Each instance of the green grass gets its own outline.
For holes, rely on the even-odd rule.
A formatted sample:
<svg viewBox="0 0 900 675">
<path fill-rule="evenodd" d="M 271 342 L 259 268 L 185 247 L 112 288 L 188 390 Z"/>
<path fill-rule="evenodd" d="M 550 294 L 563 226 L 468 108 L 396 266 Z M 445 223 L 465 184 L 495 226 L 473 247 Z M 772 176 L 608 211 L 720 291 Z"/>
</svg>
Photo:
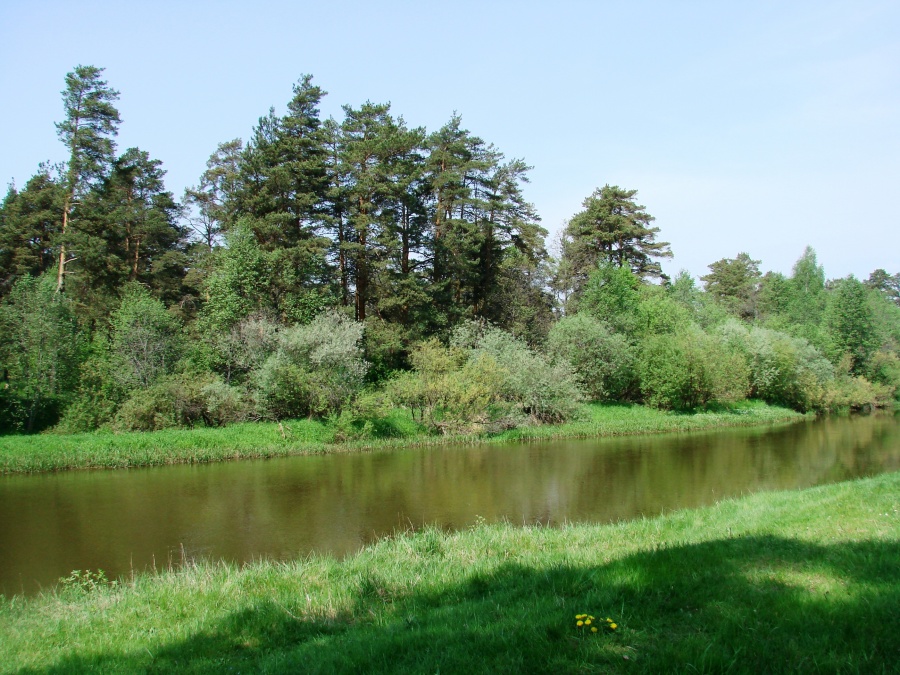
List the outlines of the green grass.
<svg viewBox="0 0 900 675">
<path fill-rule="evenodd" d="M 495 435 L 447 436 L 430 435 L 413 422 L 406 411 L 396 410 L 389 416 L 376 421 L 362 438 L 341 442 L 343 428 L 331 421 L 293 420 L 280 425 L 266 422 L 238 424 L 222 428 L 121 433 L 50 434 L 0 437 L 0 473 L 6 474 L 64 470 L 82 468 L 120 468 L 255 458 L 454 443 L 507 442 L 521 440 L 607 436 L 700 430 L 718 427 L 773 424 L 804 419 L 799 413 L 758 402 L 746 402 L 737 406 L 716 411 L 680 414 L 639 406 L 589 404 L 584 407 L 580 419 L 566 424 L 518 428 Z"/>
<path fill-rule="evenodd" d="M 574 525 L 556 529 L 487 524 L 449 535 L 433 529 L 388 538 L 343 561 L 318 556 L 289 563 L 259 562 L 241 567 L 201 563 L 122 581 L 116 586 L 76 584 L 33 598 L 0 599 L 0 672 L 41 673 L 223 672 L 394 673 L 702 672 L 765 673 L 826 672 L 869 673 L 897 672 L 900 657 L 900 472 L 874 478 L 793 492 L 761 494 L 656 518 L 604 526 Z M 576 613 L 614 619 L 619 629 L 587 636 L 575 627 Z"/>
</svg>

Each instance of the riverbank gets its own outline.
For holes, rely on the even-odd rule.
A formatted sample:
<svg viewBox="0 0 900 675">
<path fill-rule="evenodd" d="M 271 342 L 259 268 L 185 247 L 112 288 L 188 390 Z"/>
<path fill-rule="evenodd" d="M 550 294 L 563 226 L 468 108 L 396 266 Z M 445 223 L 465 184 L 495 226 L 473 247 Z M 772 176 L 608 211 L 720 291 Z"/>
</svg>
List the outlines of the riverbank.
<svg viewBox="0 0 900 675">
<path fill-rule="evenodd" d="M 556 529 L 485 524 L 452 535 L 429 529 L 384 540 L 342 561 L 318 556 L 290 563 L 260 562 L 242 567 L 202 563 L 123 580 L 114 586 L 84 572 L 43 597 L 0 599 L 0 672 L 433 672 L 499 673 L 506 672 L 891 672 L 900 660 L 900 582 L 900 472 L 795 492 L 764 493 L 656 518 L 604 526 L 574 525 Z M 577 614 L 595 616 L 590 625 L 577 626 Z"/>
<path fill-rule="evenodd" d="M 778 424 L 805 419 L 801 413 L 753 401 L 718 410 L 687 414 L 663 411 L 638 405 L 585 404 L 579 419 L 565 424 L 524 427 L 490 435 L 442 436 L 429 434 L 413 422 L 406 411 L 396 410 L 390 416 L 366 425 L 346 425 L 339 421 L 294 420 L 280 424 L 263 422 L 238 424 L 222 428 L 122 433 L 91 433 L 64 435 L 0 436 L 0 474 L 25 473 L 76 469 L 123 468 L 354 451 L 399 447 L 612 436 L 693 431 L 723 427 Z"/>
</svg>

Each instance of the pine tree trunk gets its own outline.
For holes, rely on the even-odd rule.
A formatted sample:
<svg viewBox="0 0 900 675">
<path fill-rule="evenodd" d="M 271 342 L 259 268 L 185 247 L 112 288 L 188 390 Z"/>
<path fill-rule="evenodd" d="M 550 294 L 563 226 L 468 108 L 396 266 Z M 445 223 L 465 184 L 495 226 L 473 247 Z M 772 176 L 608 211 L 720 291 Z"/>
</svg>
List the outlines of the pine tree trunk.
<svg viewBox="0 0 900 675">
<path fill-rule="evenodd" d="M 71 201 L 71 197 L 67 193 L 64 204 L 63 217 L 61 236 L 63 240 L 60 245 L 60 249 L 58 263 L 57 286 L 57 292 L 63 292 L 64 288 L 64 280 L 66 260 L 66 247 L 64 241 L 65 236 L 67 231 Z"/>
</svg>

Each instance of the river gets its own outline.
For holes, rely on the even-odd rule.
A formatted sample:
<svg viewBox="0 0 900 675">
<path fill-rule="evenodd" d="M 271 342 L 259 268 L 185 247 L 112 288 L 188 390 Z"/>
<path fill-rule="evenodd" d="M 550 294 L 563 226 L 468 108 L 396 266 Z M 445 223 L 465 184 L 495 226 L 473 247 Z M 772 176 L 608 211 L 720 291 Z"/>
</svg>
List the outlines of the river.
<svg viewBox="0 0 900 675">
<path fill-rule="evenodd" d="M 482 521 L 556 525 L 567 522 L 606 523 L 713 503 L 721 499 L 759 491 L 794 489 L 900 470 L 900 418 L 889 415 L 826 418 L 783 426 L 635 437 L 415 449 L 127 470 L 75 471 L 53 474 L 0 477 L 0 593 L 31 595 L 75 570 L 104 570 L 110 579 L 199 557 L 240 562 L 264 558 L 289 559 L 315 552 L 342 556 L 392 532 L 432 524 L 447 529 L 464 528 Z"/>
</svg>

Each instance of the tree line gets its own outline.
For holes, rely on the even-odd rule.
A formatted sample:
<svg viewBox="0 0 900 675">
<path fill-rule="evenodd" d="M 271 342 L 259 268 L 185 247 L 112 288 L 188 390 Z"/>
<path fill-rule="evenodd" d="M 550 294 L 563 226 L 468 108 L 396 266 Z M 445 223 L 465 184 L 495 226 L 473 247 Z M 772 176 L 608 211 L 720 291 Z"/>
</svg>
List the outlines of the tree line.
<svg viewBox="0 0 900 675">
<path fill-rule="evenodd" d="M 217 146 L 198 181 L 178 200 L 165 189 L 163 163 L 138 147 L 117 151 L 119 93 L 103 79 L 103 69 L 80 65 L 65 77 L 62 120 L 55 126 L 67 159 L 58 165 L 42 164 L 20 191 L 11 185 L 0 207 L 0 427 L 6 431 L 140 429 L 307 415 L 341 417 L 354 429 L 394 406 L 407 407 L 421 424 L 445 431 L 558 421 L 576 415 L 580 400 L 638 401 L 680 410 L 754 396 L 808 410 L 879 404 L 892 399 L 900 382 L 900 275 L 876 269 L 868 280 L 828 280 L 809 248 L 789 276 L 762 272 L 746 252 L 711 264 L 701 289 L 686 272 L 669 280 L 659 263 L 673 253 L 634 191 L 606 185 L 589 196 L 561 233 L 557 255 L 549 255 L 539 216 L 523 195 L 530 167 L 466 130 L 456 114 L 436 132 L 410 126 L 385 103 L 343 107 L 343 119 L 322 119 L 319 106 L 326 93 L 305 75 L 295 84 L 283 115 L 270 108 L 245 140 L 233 139 Z"/>
</svg>

